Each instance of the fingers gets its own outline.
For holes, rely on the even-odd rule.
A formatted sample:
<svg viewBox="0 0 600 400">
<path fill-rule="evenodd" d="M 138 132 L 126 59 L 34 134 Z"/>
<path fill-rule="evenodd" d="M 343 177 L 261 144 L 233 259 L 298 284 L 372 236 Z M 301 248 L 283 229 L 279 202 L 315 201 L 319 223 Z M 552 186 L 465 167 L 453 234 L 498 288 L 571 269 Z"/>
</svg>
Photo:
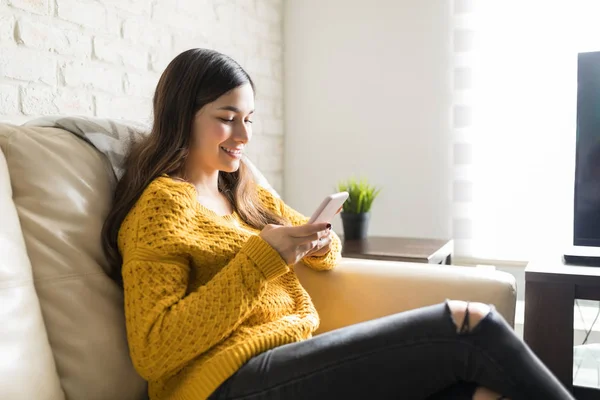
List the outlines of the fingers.
<svg viewBox="0 0 600 400">
<path fill-rule="evenodd" d="M 327 223 L 321 223 L 317 224 L 308 224 L 300 226 L 288 226 L 266 225 L 260 235 L 279 252 L 288 264 L 297 262 L 303 257 L 321 249 L 331 243 L 331 225 Z"/>
<path fill-rule="evenodd" d="M 328 228 L 329 224 L 326 223 L 322 224 L 306 225 L 294 227 L 288 227 L 289 231 L 287 232 L 290 236 L 290 237 L 296 245 L 310 244 L 312 242 L 317 241 L 321 238 L 328 237 L 331 233 L 330 228 Z"/>
<path fill-rule="evenodd" d="M 288 264 L 293 264 L 297 262 L 315 249 L 320 249 L 327 245 L 331 242 L 330 236 L 331 232 L 328 224 L 318 224 L 293 227 L 274 225 L 266 225 L 261 232 L 260 235 L 265 241 L 275 249 Z"/>
<path fill-rule="evenodd" d="M 319 241 L 311 241 L 299 246 L 300 252 L 300 258 L 310 254 L 310 253 L 314 251 L 316 244 Z"/>
<path fill-rule="evenodd" d="M 304 237 L 313 235 L 319 232 L 328 230 L 332 225 L 328 223 L 319 223 L 317 224 L 307 224 L 299 226 L 290 227 L 290 235 L 294 237 Z"/>
<path fill-rule="evenodd" d="M 315 243 L 319 241 L 320 239 L 324 239 L 330 236 L 332 232 L 328 229 L 324 230 L 326 231 L 320 231 L 310 235 L 299 237 L 291 237 L 291 238 L 297 245 L 310 244 L 312 243 L 311 248 L 314 247 Z"/>
<path fill-rule="evenodd" d="M 326 236 L 328 237 L 324 237 L 319 240 L 313 241 L 311 243 L 312 248 L 305 254 L 305 256 L 309 256 L 319 252 L 320 251 L 325 248 L 327 248 L 331 245 L 332 239 L 330 235 Z"/>
<path fill-rule="evenodd" d="M 281 229 L 281 235 L 287 235 L 293 239 L 302 239 L 296 243 L 305 243 L 310 241 L 317 240 L 322 237 L 326 237 L 330 235 L 330 224 L 326 223 L 322 223 L 318 224 L 314 224 L 298 226 L 284 226 L 269 224 L 264 227 L 263 231 L 267 232 L 276 229 Z"/>
<path fill-rule="evenodd" d="M 331 244 L 332 240 L 331 236 L 327 235 L 329 236 L 321 238 L 314 243 L 314 248 L 312 248 L 316 251 L 328 246 Z"/>
</svg>

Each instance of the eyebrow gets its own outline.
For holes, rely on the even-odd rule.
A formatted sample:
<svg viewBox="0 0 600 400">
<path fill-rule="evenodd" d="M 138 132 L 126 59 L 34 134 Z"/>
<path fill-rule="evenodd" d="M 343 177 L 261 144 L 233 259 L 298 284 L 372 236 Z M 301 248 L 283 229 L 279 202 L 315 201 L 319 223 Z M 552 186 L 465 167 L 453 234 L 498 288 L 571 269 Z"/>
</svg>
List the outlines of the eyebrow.
<svg viewBox="0 0 600 400">
<path fill-rule="evenodd" d="M 237 113 L 241 113 L 241 110 L 234 106 L 224 106 L 217 109 L 220 110 L 226 110 L 231 111 Z M 247 114 L 251 114 L 254 113 L 254 110 L 252 110 Z"/>
</svg>

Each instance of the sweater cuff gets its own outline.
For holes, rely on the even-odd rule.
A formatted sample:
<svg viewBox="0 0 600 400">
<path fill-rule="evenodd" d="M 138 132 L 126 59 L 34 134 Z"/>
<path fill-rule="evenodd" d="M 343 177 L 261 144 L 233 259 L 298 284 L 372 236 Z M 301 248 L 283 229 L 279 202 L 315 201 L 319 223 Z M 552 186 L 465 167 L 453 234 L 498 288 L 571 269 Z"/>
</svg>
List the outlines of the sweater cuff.
<svg viewBox="0 0 600 400">
<path fill-rule="evenodd" d="M 288 272 L 289 268 L 277 251 L 259 236 L 255 235 L 248 240 L 240 250 L 240 251 L 244 253 L 253 261 L 257 268 L 257 269 L 261 271 L 267 280 L 272 280 Z"/>
</svg>

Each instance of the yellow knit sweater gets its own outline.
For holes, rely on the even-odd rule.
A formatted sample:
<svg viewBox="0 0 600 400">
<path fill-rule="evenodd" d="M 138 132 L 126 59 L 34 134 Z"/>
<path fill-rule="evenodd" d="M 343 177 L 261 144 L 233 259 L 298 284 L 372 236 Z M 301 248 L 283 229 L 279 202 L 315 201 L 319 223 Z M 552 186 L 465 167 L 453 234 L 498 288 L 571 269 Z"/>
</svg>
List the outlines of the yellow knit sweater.
<svg viewBox="0 0 600 400">
<path fill-rule="evenodd" d="M 259 232 L 243 223 L 237 214 L 219 216 L 199 203 L 194 186 L 164 176 L 152 181 L 121 225 L 118 241 L 123 260 L 126 324 L 131 356 L 136 369 L 149 383 L 150 399 L 155 400 L 195 400 L 207 398 L 214 390 L 253 356 L 277 346 L 310 338 L 320 321 L 309 296 L 299 282 L 295 274 L 274 249 L 258 236 Z M 295 225 L 303 224 L 308 220 L 264 189 L 259 188 L 260 199 L 271 209 Z M 333 268 L 339 259 L 341 248 L 339 239 L 334 234 L 331 251 L 323 257 L 306 257 L 303 261 L 311 268 L 324 271 Z"/>
</svg>

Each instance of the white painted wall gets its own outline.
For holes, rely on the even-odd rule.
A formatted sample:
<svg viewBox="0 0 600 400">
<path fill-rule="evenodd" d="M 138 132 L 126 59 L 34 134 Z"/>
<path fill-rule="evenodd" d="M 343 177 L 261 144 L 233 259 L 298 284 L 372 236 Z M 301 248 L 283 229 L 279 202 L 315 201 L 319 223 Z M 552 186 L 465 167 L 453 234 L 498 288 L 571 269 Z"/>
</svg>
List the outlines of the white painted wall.
<svg viewBox="0 0 600 400">
<path fill-rule="evenodd" d="M 283 82 L 282 21 L 283 0 L 0 0 L 0 121 L 18 123 L 43 115 L 86 115 L 148 121 L 151 111 L 151 98 L 159 77 L 170 60 L 182 51 L 195 47 L 213 48 L 233 57 L 251 74 L 257 85 L 257 113 L 254 126 L 255 138 L 248 150 L 250 156 L 276 189 L 281 190 L 283 162 Z"/>
<path fill-rule="evenodd" d="M 284 196 L 288 204 L 309 215 L 325 195 L 329 194 L 337 181 L 352 175 L 365 176 L 385 189 L 374 204 L 370 234 L 445 238 L 451 236 L 451 143 L 450 139 L 451 73 L 450 2 L 435 0 L 303 0 L 284 2 L 284 77 L 285 119 Z M 334 228 L 341 229 L 341 223 L 337 220 Z"/>
</svg>

